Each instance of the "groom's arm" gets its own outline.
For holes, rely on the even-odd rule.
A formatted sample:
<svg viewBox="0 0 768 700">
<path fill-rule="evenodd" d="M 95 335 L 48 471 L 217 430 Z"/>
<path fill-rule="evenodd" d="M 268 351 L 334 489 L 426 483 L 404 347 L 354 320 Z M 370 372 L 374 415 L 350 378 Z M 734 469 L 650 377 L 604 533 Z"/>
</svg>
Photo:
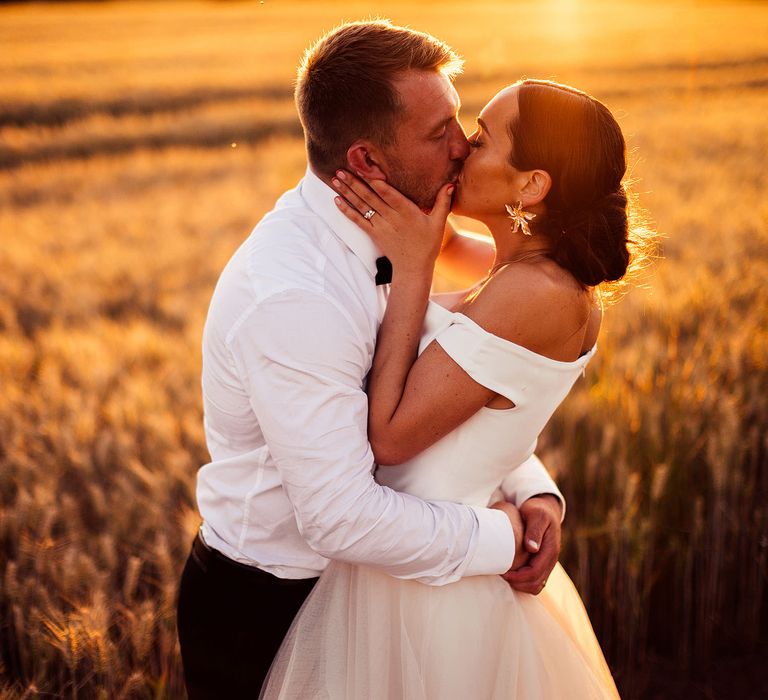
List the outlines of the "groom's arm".
<svg viewBox="0 0 768 700">
<path fill-rule="evenodd" d="M 565 501 L 564 497 L 539 458 L 535 454 L 530 456 L 527 460 L 511 471 L 500 486 L 504 499 L 520 508 L 527 500 L 535 496 L 549 494 L 558 500 L 560 505 L 560 520 L 561 524 L 565 515 Z"/>
<path fill-rule="evenodd" d="M 294 512 L 301 535 L 313 549 L 325 557 L 376 566 L 395 576 L 441 585 L 469 575 L 504 573 L 509 567 L 515 555 L 514 535 L 509 518 L 502 511 L 443 502 L 433 504 L 379 485 L 373 480 L 373 457 L 367 438 L 367 397 L 361 385 L 368 371 L 373 348 L 345 311 L 331 296 L 299 289 L 290 289 L 258 302 L 227 340 L 232 361 L 249 394 L 250 401 Z"/>
</svg>

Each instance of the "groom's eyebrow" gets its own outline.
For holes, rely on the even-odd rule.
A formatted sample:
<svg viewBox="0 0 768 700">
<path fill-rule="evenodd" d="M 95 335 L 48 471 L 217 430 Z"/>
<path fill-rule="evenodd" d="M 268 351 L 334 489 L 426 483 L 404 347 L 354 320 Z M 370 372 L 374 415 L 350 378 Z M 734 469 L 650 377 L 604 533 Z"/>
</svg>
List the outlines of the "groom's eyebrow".
<svg viewBox="0 0 768 700">
<path fill-rule="evenodd" d="M 445 126 L 446 127 L 456 118 L 461 108 L 461 101 L 457 95 L 456 105 L 456 109 L 455 113 L 448 116 L 432 126 L 428 133 L 433 133 L 437 131 L 441 128 Z"/>
<path fill-rule="evenodd" d="M 453 119 L 453 117 L 449 117 L 444 119 L 433 125 L 429 131 L 430 134 L 437 131 L 441 128 L 447 126 Z"/>
</svg>

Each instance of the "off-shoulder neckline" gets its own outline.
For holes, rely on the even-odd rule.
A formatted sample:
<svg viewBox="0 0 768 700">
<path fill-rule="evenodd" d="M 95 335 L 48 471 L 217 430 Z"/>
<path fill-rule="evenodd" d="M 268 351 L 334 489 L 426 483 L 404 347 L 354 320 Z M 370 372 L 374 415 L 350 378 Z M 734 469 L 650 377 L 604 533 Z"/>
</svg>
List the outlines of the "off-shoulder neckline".
<svg viewBox="0 0 768 700">
<path fill-rule="evenodd" d="M 458 317 L 465 320 L 470 325 L 495 341 L 511 348 L 520 353 L 538 361 L 548 363 L 552 366 L 567 369 L 577 367 L 584 364 L 590 360 L 597 350 L 597 342 L 590 349 L 573 361 L 562 361 L 554 359 L 533 351 L 521 345 L 490 332 L 464 313 L 452 311 L 430 300 L 430 304 L 438 308 L 444 313 L 453 317 Z"/>
</svg>

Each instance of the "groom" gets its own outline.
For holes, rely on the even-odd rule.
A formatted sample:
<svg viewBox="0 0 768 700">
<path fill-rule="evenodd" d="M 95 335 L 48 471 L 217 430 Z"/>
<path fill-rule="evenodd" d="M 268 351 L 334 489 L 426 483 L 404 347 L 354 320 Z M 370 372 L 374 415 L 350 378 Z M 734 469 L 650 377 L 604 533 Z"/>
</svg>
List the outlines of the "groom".
<svg viewBox="0 0 768 700">
<path fill-rule="evenodd" d="M 389 289 L 387 265 L 368 236 L 338 212 L 328 182 L 337 168 L 347 167 L 369 178 L 385 178 L 422 207 L 430 207 L 443 183 L 458 177 L 469 146 L 457 118 L 459 103 L 452 81 L 462 62 L 449 47 L 430 36 L 379 21 L 347 24 L 320 39 L 304 56 L 295 96 L 305 134 L 309 166 L 299 186 L 283 195 L 226 265 L 213 296 L 203 337 L 203 391 L 206 439 L 212 460 L 198 472 L 197 499 L 203 522 L 184 570 L 179 591 L 178 624 L 185 678 L 190 698 L 255 697 L 291 621 L 330 558 L 375 566 L 395 576 L 441 586 L 468 575 L 501 574 L 518 590 L 539 593 L 558 556 L 562 508 L 559 491 L 535 456 L 512 471 L 499 492 L 522 510 L 525 533 L 505 501 L 488 508 L 422 500 L 376 484 L 373 458 L 366 434 L 367 410 L 365 383 Z M 509 572 L 519 541 L 534 555 L 520 571 Z"/>
</svg>

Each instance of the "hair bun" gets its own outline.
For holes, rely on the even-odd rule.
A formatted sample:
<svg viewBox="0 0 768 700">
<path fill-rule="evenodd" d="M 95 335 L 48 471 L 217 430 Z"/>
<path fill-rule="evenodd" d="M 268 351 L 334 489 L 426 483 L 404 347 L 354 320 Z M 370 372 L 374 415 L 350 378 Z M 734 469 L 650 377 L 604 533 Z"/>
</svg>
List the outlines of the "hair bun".
<svg viewBox="0 0 768 700">
<path fill-rule="evenodd" d="M 568 270 L 583 284 L 593 286 L 609 281 L 616 281 L 623 277 L 629 264 L 627 197 L 624 187 L 620 187 L 580 210 L 572 210 L 560 218 L 561 234 L 555 246 L 554 257 L 557 262 Z"/>
<path fill-rule="evenodd" d="M 512 147 L 509 161 L 519 171 L 544 170 L 550 175 L 552 185 L 543 201 L 546 207 L 543 217 L 536 220 L 535 232 L 549 239 L 553 252 L 550 256 L 584 285 L 594 286 L 623 279 L 631 262 L 635 268 L 645 252 L 636 245 L 648 237 L 636 228 L 637 221 L 634 206 L 629 207 L 629 196 L 621 184 L 626 172 L 626 145 L 620 126 L 606 106 L 586 93 L 567 86 L 546 81 L 526 80 L 517 85 L 518 110 L 508 127 Z"/>
</svg>

